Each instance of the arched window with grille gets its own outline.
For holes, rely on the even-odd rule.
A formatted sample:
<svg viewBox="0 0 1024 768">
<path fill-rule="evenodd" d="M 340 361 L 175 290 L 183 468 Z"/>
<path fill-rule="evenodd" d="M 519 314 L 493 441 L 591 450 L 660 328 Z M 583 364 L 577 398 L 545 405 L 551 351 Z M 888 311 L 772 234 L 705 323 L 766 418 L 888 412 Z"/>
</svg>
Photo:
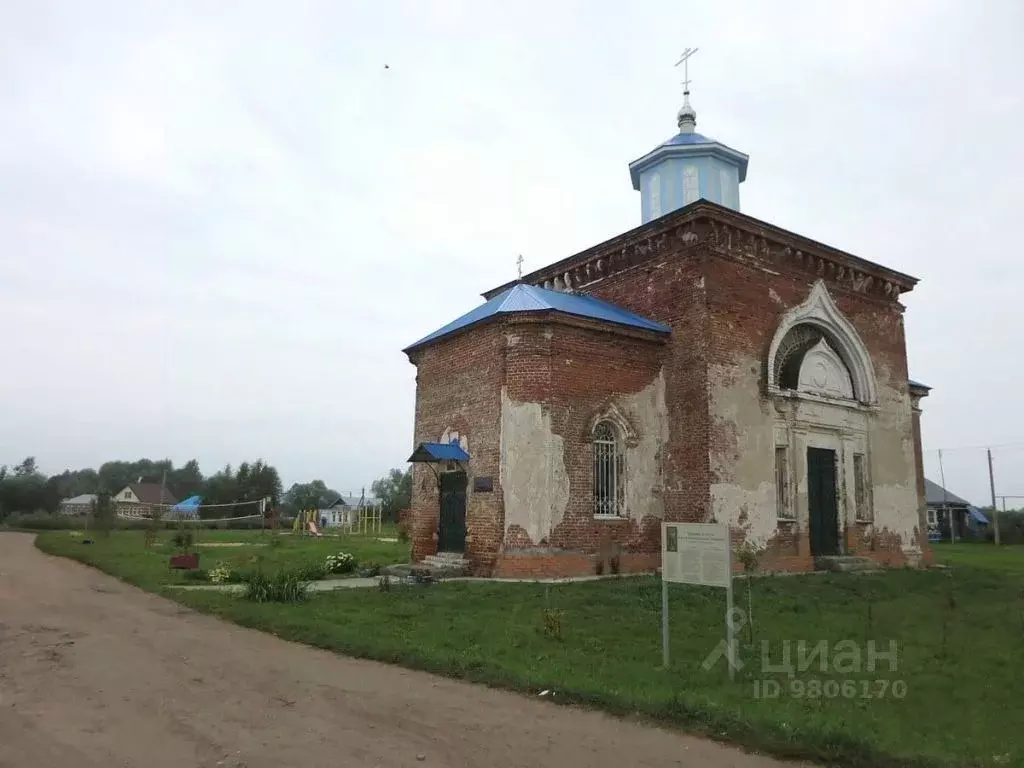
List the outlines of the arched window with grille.
<svg viewBox="0 0 1024 768">
<path fill-rule="evenodd" d="M 614 425 L 607 421 L 601 421 L 595 426 L 593 434 L 593 485 L 594 515 L 600 517 L 617 517 L 625 514 L 623 499 L 625 482 L 624 457 L 618 433 Z"/>
</svg>

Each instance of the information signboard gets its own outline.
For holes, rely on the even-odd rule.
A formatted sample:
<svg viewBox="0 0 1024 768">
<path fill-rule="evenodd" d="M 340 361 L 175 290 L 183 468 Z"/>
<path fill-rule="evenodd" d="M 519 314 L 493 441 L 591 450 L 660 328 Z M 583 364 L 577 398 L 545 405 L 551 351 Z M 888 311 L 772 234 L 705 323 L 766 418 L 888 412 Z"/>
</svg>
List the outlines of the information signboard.
<svg viewBox="0 0 1024 768">
<path fill-rule="evenodd" d="M 733 598 L 732 585 L 732 558 L 729 527 L 723 524 L 711 523 L 685 523 L 663 522 L 662 527 L 662 602 L 663 663 L 666 669 L 669 665 L 668 591 L 668 583 L 677 583 L 726 588 L 726 636 L 731 662 L 735 651 L 732 621 Z M 729 673 L 732 678 L 734 663 L 729 663 Z"/>
<path fill-rule="evenodd" d="M 728 587 L 730 581 L 731 557 L 728 526 L 719 524 L 663 523 L 663 579 L 669 582 L 721 587 Z"/>
</svg>

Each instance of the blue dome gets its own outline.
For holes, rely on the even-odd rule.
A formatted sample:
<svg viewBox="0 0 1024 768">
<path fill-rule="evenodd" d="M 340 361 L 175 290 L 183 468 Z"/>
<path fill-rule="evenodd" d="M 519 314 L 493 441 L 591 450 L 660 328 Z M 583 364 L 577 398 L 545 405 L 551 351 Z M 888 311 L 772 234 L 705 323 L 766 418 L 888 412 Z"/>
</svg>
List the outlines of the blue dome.
<svg viewBox="0 0 1024 768">
<path fill-rule="evenodd" d="M 709 143 L 715 143 L 715 140 L 695 132 L 685 133 L 680 132 L 661 144 L 661 146 L 683 145 Z"/>
</svg>

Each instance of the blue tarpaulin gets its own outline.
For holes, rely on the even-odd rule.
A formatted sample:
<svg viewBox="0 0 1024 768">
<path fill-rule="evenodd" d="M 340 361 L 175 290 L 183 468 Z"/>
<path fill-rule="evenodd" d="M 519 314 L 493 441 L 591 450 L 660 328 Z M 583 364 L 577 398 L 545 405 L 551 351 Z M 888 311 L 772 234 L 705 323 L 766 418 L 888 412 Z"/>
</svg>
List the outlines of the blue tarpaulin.
<svg viewBox="0 0 1024 768">
<path fill-rule="evenodd" d="M 200 506 L 202 501 L 201 497 L 196 494 L 176 504 L 172 508 L 172 513 L 177 516 L 186 517 L 194 517 L 198 516 Z"/>
</svg>

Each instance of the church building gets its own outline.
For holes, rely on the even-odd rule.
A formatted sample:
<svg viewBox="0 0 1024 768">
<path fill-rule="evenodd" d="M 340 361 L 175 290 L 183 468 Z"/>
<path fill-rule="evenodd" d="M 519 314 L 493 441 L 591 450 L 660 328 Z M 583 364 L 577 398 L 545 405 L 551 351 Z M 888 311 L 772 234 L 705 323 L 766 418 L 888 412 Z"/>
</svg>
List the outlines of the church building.
<svg viewBox="0 0 1024 768">
<path fill-rule="evenodd" d="M 503 577 L 584 575 L 590 573 L 652 571 L 659 565 L 662 521 L 716 522 L 729 524 L 734 548 L 756 554 L 761 570 L 808 571 L 836 556 L 863 556 L 886 565 L 918 564 L 929 558 L 919 415 L 928 387 L 909 380 L 900 294 L 912 290 L 917 279 L 741 213 L 739 189 L 747 174 L 749 156 L 698 132 L 688 91 L 677 117 L 678 133 L 629 165 L 633 187 L 640 192 L 641 226 L 485 293 L 485 303 L 404 349 L 417 371 L 410 533 L 416 562 L 433 555 L 464 558 L 473 574 Z"/>
</svg>

